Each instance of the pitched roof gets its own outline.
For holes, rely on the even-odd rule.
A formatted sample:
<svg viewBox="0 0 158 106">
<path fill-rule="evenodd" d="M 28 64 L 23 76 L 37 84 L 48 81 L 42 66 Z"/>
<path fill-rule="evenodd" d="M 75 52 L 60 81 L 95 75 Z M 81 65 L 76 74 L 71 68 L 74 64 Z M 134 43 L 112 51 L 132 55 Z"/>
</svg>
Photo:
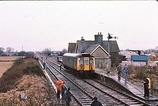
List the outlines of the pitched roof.
<svg viewBox="0 0 158 106">
<path fill-rule="evenodd" d="M 119 52 L 120 51 L 116 40 L 111 40 L 109 41 L 110 47 L 110 52 Z M 89 48 L 90 45 L 94 45 L 95 43 L 95 41 L 83 41 L 85 42 L 81 41 L 78 40 L 77 42 L 77 46 L 78 45 L 82 43 L 86 44 Z M 102 47 L 107 51 L 108 51 L 108 41 L 103 41 L 103 43 Z"/>
<path fill-rule="evenodd" d="M 86 50 L 85 53 L 92 53 L 96 47 L 97 48 L 99 45 L 100 44 L 92 44 L 94 45 L 90 45 Z"/>
<path fill-rule="evenodd" d="M 119 52 L 120 51 L 116 40 L 111 40 L 109 41 L 110 47 L 110 52 Z M 105 50 L 108 51 L 108 41 L 103 41 L 103 45 L 102 45 Z"/>
<path fill-rule="evenodd" d="M 94 45 L 90 45 L 85 52 L 86 53 L 92 54 L 93 53 L 100 47 L 105 53 L 109 55 L 109 54 L 101 45 L 97 44 L 92 44 Z"/>
<path fill-rule="evenodd" d="M 68 52 L 71 53 L 75 53 L 76 43 L 69 43 L 68 46 Z"/>
<path fill-rule="evenodd" d="M 68 50 L 68 52 L 74 53 L 77 52 L 84 53 L 82 52 L 89 51 L 87 52 L 92 51 L 92 47 L 94 46 L 98 46 L 94 44 L 96 44 L 98 43 L 94 41 L 96 40 L 85 40 L 82 38 L 81 40 L 77 40 L 77 42 L 75 43 L 69 43 Z M 110 52 L 119 52 L 119 50 L 120 52 L 119 47 L 116 40 L 110 40 L 108 43 L 108 40 L 103 40 L 101 44 L 100 44 L 108 53 L 108 44 L 109 42 Z"/>
</svg>

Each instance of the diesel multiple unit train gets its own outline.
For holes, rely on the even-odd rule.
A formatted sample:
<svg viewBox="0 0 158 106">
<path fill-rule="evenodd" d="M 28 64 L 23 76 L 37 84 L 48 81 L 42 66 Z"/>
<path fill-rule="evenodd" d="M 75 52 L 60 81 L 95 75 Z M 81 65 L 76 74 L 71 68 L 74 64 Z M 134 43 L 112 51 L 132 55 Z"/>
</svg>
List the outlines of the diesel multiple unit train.
<svg viewBox="0 0 158 106">
<path fill-rule="evenodd" d="M 86 75 L 93 74 L 95 69 L 95 58 L 89 54 L 87 53 L 65 53 L 62 58 L 62 62 L 64 67 L 65 68 L 74 72 L 74 73 L 78 73 L 84 75 Z"/>
</svg>

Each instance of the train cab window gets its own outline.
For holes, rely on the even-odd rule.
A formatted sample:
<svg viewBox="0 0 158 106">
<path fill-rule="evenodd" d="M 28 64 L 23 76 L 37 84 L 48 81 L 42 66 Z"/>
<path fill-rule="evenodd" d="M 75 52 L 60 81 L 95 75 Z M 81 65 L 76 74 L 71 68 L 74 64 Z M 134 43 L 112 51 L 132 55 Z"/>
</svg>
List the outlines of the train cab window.
<svg viewBox="0 0 158 106">
<path fill-rule="evenodd" d="M 85 65 L 88 65 L 89 64 L 87 59 L 85 59 L 84 62 Z"/>
<path fill-rule="evenodd" d="M 93 64 L 93 60 L 91 58 L 90 60 L 90 64 Z"/>
<path fill-rule="evenodd" d="M 79 60 L 79 63 L 82 64 L 83 64 L 83 60 Z"/>
</svg>

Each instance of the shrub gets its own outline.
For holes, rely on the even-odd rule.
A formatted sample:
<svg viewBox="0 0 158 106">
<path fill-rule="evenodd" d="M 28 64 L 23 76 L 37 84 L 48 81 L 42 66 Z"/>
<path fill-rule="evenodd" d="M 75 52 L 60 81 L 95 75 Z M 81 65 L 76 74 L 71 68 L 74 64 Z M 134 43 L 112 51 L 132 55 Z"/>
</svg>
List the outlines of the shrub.
<svg viewBox="0 0 158 106">
<path fill-rule="evenodd" d="M 36 65 L 37 66 L 30 66 L 26 67 L 23 71 L 24 74 L 29 74 L 30 75 L 31 74 L 40 76 L 44 76 L 43 72 L 40 67 Z"/>
</svg>

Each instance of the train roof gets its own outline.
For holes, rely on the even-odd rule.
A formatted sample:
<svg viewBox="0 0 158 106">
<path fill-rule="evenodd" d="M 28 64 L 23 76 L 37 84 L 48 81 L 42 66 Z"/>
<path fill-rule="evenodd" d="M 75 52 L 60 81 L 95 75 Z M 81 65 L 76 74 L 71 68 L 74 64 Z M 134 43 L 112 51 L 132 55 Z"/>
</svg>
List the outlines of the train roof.
<svg viewBox="0 0 158 106">
<path fill-rule="evenodd" d="M 81 56 L 88 57 L 92 56 L 88 53 L 66 53 L 62 56 L 75 57 L 80 57 Z"/>
<path fill-rule="evenodd" d="M 65 56 L 76 57 L 80 55 L 81 54 L 75 53 L 66 53 L 62 56 Z"/>
</svg>

